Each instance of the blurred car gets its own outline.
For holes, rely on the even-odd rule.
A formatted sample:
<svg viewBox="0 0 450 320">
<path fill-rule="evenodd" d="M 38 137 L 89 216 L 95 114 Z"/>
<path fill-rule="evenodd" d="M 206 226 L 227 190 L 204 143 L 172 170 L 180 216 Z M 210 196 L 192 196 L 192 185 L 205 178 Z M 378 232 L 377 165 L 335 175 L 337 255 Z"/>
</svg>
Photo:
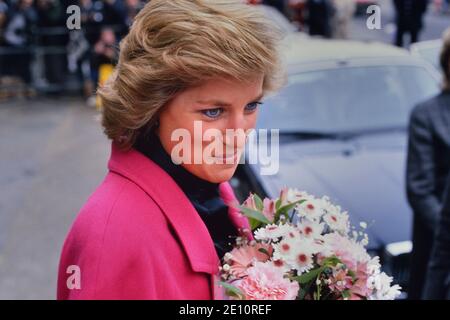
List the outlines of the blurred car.
<svg viewBox="0 0 450 320">
<path fill-rule="evenodd" d="M 407 140 L 407 125 L 410 112 L 414 105 L 438 93 L 439 89 L 439 74 L 422 60 L 412 56 L 406 50 L 383 44 L 313 39 L 306 39 L 299 41 L 291 41 L 283 47 L 284 59 L 288 72 L 288 83 L 280 92 L 267 98 L 259 110 L 258 128 L 279 129 L 279 171 L 273 175 L 260 175 L 262 164 L 241 163 L 231 183 L 241 201 L 252 191 L 262 196 L 277 197 L 281 188 L 286 186 L 306 191 L 317 196 L 325 195 L 350 213 L 352 223 L 357 226 L 363 221 L 369 224 L 368 232 L 370 241 L 368 248 L 371 253 L 381 257 L 385 270 L 391 273 L 403 288 L 407 287 L 412 220 L 412 214 L 407 203 L 404 180 Z"/>
<path fill-rule="evenodd" d="M 443 44 L 441 39 L 437 39 L 435 40 L 431 40 L 423 41 L 415 43 L 410 46 L 410 52 L 414 55 L 423 59 L 430 64 L 439 71 L 441 70 L 440 66 L 439 57 L 441 49 Z"/>
</svg>

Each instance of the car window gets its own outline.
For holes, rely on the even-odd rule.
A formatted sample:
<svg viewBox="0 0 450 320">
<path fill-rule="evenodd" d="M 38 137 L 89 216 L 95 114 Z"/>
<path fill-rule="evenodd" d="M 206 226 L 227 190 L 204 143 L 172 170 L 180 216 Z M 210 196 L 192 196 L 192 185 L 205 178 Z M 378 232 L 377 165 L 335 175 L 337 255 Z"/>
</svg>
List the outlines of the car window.
<svg viewBox="0 0 450 320">
<path fill-rule="evenodd" d="M 436 69 L 440 70 L 439 56 L 441 48 L 441 46 L 437 46 L 433 47 L 421 48 L 417 50 L 419 55 L 429 63 L 435 67 Z"/>
<path fill-rule="evenodd" d="M 439 91 L 439 84 L 425 68 L 417 66 L 377 66 L 375 67 L 350 67 L 301 73 L 290 76 L 287 85 L 277 94 L 267 98 L 260 110 L 258 128 L 275 128 L 283 131 L 322 132 L 334 133 L 351 131 L 380 129 L 406 126 L 410 112 L 414 105 L 430 97 Z"/>
</svg>

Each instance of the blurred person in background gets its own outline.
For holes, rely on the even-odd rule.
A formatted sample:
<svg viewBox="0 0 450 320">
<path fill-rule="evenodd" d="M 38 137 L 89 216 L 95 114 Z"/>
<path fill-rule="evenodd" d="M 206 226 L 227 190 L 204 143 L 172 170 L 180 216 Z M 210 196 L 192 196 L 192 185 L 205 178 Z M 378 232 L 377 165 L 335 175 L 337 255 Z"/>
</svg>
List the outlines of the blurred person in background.
<svg viewBox="0 0 450 320">
<path fill-rule="evenodd" d="M 93 46 L 97 40 L 99 36 L 100 30 L 100 23 L 103 17 L 103 15 L 99 12 L 97 7 L 94 5 L 94 1 L 90 0 L 79 0 L 77 5 L 80 7 L 81 21 L 81 26 L 84 34 L 90 45 Z"/>
<path fill-rule="evenodd" d="M 354 15 L 356 11 L 356 0 L 333 0 L 334 14 L 332 20 L 332 34 L 333 38 L 340 39 L 349 39 L 350 26 Z"/>
<path fill-rule="evenodd" d="M 450 43 L 450 32 L 446 31 L 444 38 L 444 44 L 440 59 L 444 75 L 444 84 L 442 92 L 433 98 L 416 106 L 411 113 L 409 128 L 409 136 L 406 179 L 407 197 L 414 214 L 413 219 L 413 248 L 411 262 L 411 270 L 408 294 L 408 299 L 420 299 L 423 294 L 424 284 L 429 260 L 434 238 L 442 208 L 446 179 L 450 171 Z"/>
<path fill-rule="evenodd" d="M 79 33 L 75 34 L 72 31 L 69 47 L 71 48 L 69 54 L 69 65 L 72 72 L 76 72 L 78 77 L 83 82 L 83 93 L 88 105 L 95 106 L 95 92 L 99 78 L 99 68 L 106 61 L 107 65 L 111 65 L 111 57 L 115 55 L 109 50 L 104 55 L 105 33 L 106 28 L 106 42 L 110 41 L 114 45 L 118 42 L 117 35 L 121 36 L 130 26 L 136 14 L 140 11 L 143 6 L 143 2 L 139 0 L 112 1 L 84 0 L 79 0 L 78 4 L 81 10 L 81 24 L 82 28 Z M 116 35 L 112 29 L 118 32 Z"/>
<path fill-rule="evenodd" d="M 91 65 L 91 76 L 92 82 L 96 88 L 100 82 L 104 82 L 112 73 L 115 65 L 116 65 L 118 57 L 118 43 L 117 38 L 113 30 L 108 27 L 106 27 L 101 30 L 100 37 L 95 46 L 92 54 Z M 100 106 L 98 101 L 94 96 L 88 99 L 88 105 L 93 106 L 95 101 L 96 106 Z"/>
<path fill-rule="evenodd" d="M 127 17 L 128 19 L 128 10 L 127 6 L 123 0 L 79 0 L 78 4 L 81 10 L 81 23 L 82 27 L 85 32 L 85 36 L 93 47 L 100 37 L 101 30 L 105 27 L 109 27 L 114 30 L 119 39 L 125 35 L 128 30 Z"/>
<path fill-rule="evenodd" d="M 427 277 L 424 292 L 423 299 L 428 300 L 450 300 L 450 287 L 449 283 L 450 275 L 450 174 L 447 180 L 447 185 L 439 225 L 437 230 L 429 265 L 428 266 Z"/>
<path fill-rule="evenodd" d="M 3 75 L 7 75 L 20 78 L 22 82 L 26 85 L 25 94 L 30 97 L 34 94 L 31 85 L 31 57 L 30 46 L 32 42 L 31 36 L 33 27 L 35 26 L 37 19 L 37 15 L 33 5 L 33 0 L 19 0 L 8 8 L 4 30 L 4 44 L 5 48 L 9 53 L 4 55 L 3 60 Z"/>
<path fill-rule="evenodd" d="M 101 23 L 103 27 L 108 26 L 113 27 L 115 32 L 119 39 L 125 36 L 128 30 L 127 19 L 128 11 L 125 4 L 123 0 L 103 0 L 102 2 L 103 6 L 102 10 L 103 16 Z"/>
<path fill-rule="evenodd" d="M 82 83 L 84 96 L 87 100 L 95 93 L 95 85 L 92 79 L 91 72 L 92 49 L 99 37 L 100 29 L 99 21 L 100 17 L 96 9 L 92 0 L 79 0 L 77 4 L 80 8 L 81 20 L 81 30 L 71 30 L 68 46 L 68 67 L 70 71 L 77 74 L 78 78 Z"/>
<path fill-rule="evenodd" d="M 307 0 L 288 0 L 288 8 L 291 10 L 292 14 L 292 21 L 298 25 L 298 29 L 300 30 L 304 30 L 305 24 L 305 12 L 306 4 Z"/>
<path fill-rule="evenodd" d="M 409 33 L 410 37 L 410 43 L 414 43 L 418 41 L 420 32 L 423 26 L 423 17 L 426 11 L 428 3 L 428 0 L 394 0 L 394 4 L 396 12 L 396 27 L 397 27 L 395 43 L 397 46 L 402 47 L 404 42 L 404 35 Z"/>
<path fill-rule="evenodd" d="M 247 0 L 245 1 L 249 4 L 257 5 L 261 4 L 273 7 L 277 9 L 282 13 L 284 14 L 284 0 Z"/>
<path fill-rule="evenodd" d="M 7 3 L 2 0 L 0 0 L 0 50 L 3 45 L 4 41 L 4 28 L 6 24 L 7 15 L 8 7 Z M 1 50 L 0 53 L 0 85 L 1 83 L 1 77 L 3 74 L 3 61 L 4 55 L 3 57 Z"/>
<path fill-rule="evenodd" d="M 434 221 L 440 219 L 438 224 L 436 224 L 437 231 L 428 267 L 427 275 L 423 298 L 428 299 L 450 299 L 450 217 L 450 177 L 449 173 L 442 170 L 441 174 L 438 178 L 442 181 L 439 185 L 440 189 L 444 187 L 444 180 L 447 175 L 445 197 L 441 196 L 443 205 L 440 217 L 433 218 Z M 435 151 L 436 157 L 442 159 L 441 168 L 446 166 L 447 170 L 450 154 L 450 53 L 450 28 L 445 31 L 443 38 L 443 46 L 440 58 L 440 62 L 444 75 L 444 88 L 442 94 L 432 101 L 429 108 L 433 108 L 440 125 L 440 127 L 434 128 L 434 135 L 440 140 L 436 139 L 441 147 Z"/>
<path fill-rule="evenodd" d="M 442 13 L 444 14 L 449 12 L 449 8 L 450 0 L 434 0 L 432 1 L 433 5 L 433 8 L 434 12 L 438 13 Z"/>
<path fill-rule="evenodd" d="M 68 42 L 68 35 L 66 27 L 66 16 L 64 4 L 59 0 L 36 0 L 36 8 L 38 17 L 37 22 L 37 26 L 40 30 L 38 40 L 38 45 L 44 47 L 45 53 L 44 52 L 45 75 L 46 80 L 52 86 L 51 93 L 59 93 L 63 88 L 63 86 L 67 69 L 67 57 L 64 49 Z"/>
<path fill-rule="evenodd" d="M 82 84 L 83 88 L 83 93 L 85 98 L 89 98 L 94 92 L 94 86 L 91 78 L 90 57 L 90 47 L 88 42 L 85 37 L 83 30 L 72 30 L 69 34 L 69 40 L 67 46 L 67 67 L 70 73 L 74 74 Z"/>
<path fill-rule="evenodd" d="M 143 8 L 144 4 L 142 1 L 138 0 L 125 0 L 125 23 L 128 29 L 131 26 L 134 19 L 138 12 Z"/>
<path fill-rule="evenodd" d="M 271 6 L 277 9 L 282 13 L 285 14 L 285 1 L 283 0 L 263 0 L 262 3 L 266 5 Z"/>
<path fill-rule="evenodd" d="M 248 4 L 254 5 L 258 5 L 262 3 L 262 0 L 246 0 Z"/>
<path fill-rule="evenodd" d="M 307 23 L 309 27 L 309 34 L 313 36 L 321 36 L 327 38 L 331 38 L 331 21 L 333 14 L 333 6 L 330 0 L 308 0 L 306 4 L 307 12 L 308 12 L 307 19 Z"/>
<path fill-rule="evenodd" d="M 4 44 L 3 43 L 3 36 L 4 28 L 6 24 L 7 15 L 8 7 L 7 3 L 1 0 L 0 1 L 0 45 Z"/>
</svg>

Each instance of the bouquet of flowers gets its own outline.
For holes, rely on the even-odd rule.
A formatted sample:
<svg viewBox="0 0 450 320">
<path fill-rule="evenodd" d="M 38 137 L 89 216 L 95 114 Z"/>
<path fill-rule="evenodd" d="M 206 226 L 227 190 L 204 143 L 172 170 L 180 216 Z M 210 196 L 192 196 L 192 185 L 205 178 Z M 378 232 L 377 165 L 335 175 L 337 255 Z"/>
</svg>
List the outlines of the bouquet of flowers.
<svg viewBox="0 0 450 320">
<path fill-rule="evenodd" d="M 331 203 L 328 197 L 317 198 L 305 192 L 284 188 L 277 199 L 263 199 L 252 193 L 239 209 L 249 220 L 252 231 L 250 237 L 238 237 L 232 251 L 225 254 L 220 270 L 221 284 L 229 298 L 251 300 L 327 300 L 368 299 L 377 300 L 384 299 L 391 300 L 400 295 L 400 286 L 391 284 L 393 279 L 381 271 L 379 257 L 371 257 L 367 252 L 368 237 L 364 230 L 368 225 L 362 221 L 358 229 L 350 225 L 348 213 L 342 211 L 340 207 Z"/>
</svg>

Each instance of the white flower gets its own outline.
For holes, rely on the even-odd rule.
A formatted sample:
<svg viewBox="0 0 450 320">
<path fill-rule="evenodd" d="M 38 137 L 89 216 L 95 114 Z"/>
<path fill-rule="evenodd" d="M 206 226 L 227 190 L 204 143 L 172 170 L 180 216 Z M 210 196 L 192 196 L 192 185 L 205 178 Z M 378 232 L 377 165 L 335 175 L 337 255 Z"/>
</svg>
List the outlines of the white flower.
<svg viewBox="0 0 450 320">
<path fill-rule="evenodd" d="M 280 272 L 284 273 L 282 274 L 289 272 L 292 268 L 287 262 L 282 260 L 283 259 L 277 259 L 266 262 L 267 263 L 269 263 L 273 265 L 274 267 L 279 268 Z"/>
<path fill-rule="evenodd" d="M 288 239 L 284 239 L 278 243 L 272 245 L 274 249 L 274 253 L 273 256 L 274 260 L 278 260 L 279 259 L 285 261 L 289 260 L 291 256 L 293 256 L 295 252 L 295 247 L 298 246 L 296 239 L 292 238 L 286 238 Z"/>
<path fill-rule="evenodd" d="M 307 246 L 303 246 L 301 247 L 300 247 L 296 250 L 294 255 L 289 257 L 287 261 L 287 263 L 297 270 L 298 274 L 301 274 L 305 272 L 310 270 L 313 266 L 313 255 L 316 251 L 311 247 Z"/>
<path fill-rule="evenodd" d="M 254 233 L 254 238 L 261 241 L 270 240 L 277 240 L 280 238 L 294 238 L 299 237 L 299 233 L 297 229 L 293 226 L 289 224 L 282 224 L 278 225 L 274 224 L 270 224 L 262 228 L 257 229 Z"/>
<path fill-rule="evenodd" d="M 342 233 L 342 234 L 346 234 L 348 233 L 350 228 L 349 217 L 347 213 L 346 212 L 340 213 L 342 212 L 338 212 L 334 211 L 336 212 L 328 212 L 323 216 L 324 220 L 330 228 L 332 231 L 336 231 Z"/>
<path fill-rule="evenodd" d="M 321 218 L 324 212 L 323 208 L 322 207 L 322 201 L 319 199 L 310 198 L 305 201 L 297 205 L 295 209 L 299 217 L 303 217 L 306 218 L 311 221 L 320 221 Z"/>
<path fill-rule="evenodd" d="M 364 247 L 359 243 L 354 240 L 335 232 L 323 236 L 323 244 L 321 253 L 325 256 L 330 256 L 335 255 L 339 257 L 346 257 L 344 258 L 349 259 L 354 263 L 361 263 L 368 262 L 371 258 Z"/>
<path fill-rule="evenodd" d="M 313 268 L 314 264 L 313 263 L 313 257 L 310 251 L 305 251 L 301 252 L 297 252 L 299 253 L 295 256 L 295 261 L 294 259 L 287 262 L 297 270 L 298 274 L 301 274 L 308 271 Z"/>
<path fill-rule="evenodd" d="M 312 241 L 305 238 L 293 238 L 291 239 L 285 239 L 279 243 L 273 245 L 274 249 L 274 254 L 273 256 L 274 260 L 280 260 L 284 262 L 293 269 L 297 270 L 299 274 L 307 271 L 313 267 L 313 254 L 316 254 L 318 251 L 318 246 Z"/>
<path fill-rule="evenodd" d="M 382 272 L 368 278 L 367 283 L 368 287 L 375 291 L 368 299 L 375 300 L 393 300 L 401 294 L 401 287 L 397 285 L 391 286 L 392 281 L 392 277 L 390 277 L 383 272 Z"/>
<path fill-rule="evenodd" d="M 254 233 L 254 238 L 261 241 L 266 240 L 274 240 L 279 238 L 283 236 L 282 235 L 281 230 L 279 226 L 274 224 L 270 224 L 262 228 L 258 228 Z"/>
<path fill-rule="evenodd" d="M 360 222 L 360 226 L 362 229 L 366 229 L 367 227 L 367 223 L 365 222 Z"/>
<path fill-rule="evenodd" d="M 297 227 L 299 230 L 300 234 L 304 237 L 312 239 L 320 239 L 324 228 L 324 224 L 322 223 L 318 223 L 307 219 L 303 219 L 300 223 L 298 223 Z"/>
<path fill-rule="evenodd" d="M 371 258 L 367 264 L 367 271 L 369 275 L 374 275 L 380 273 L 381 266 L 380 263 L 380 259 L 378 256 L 374 256 L 376 257 Z"/>
<path fill-rule="evenodd" d="M 367 234 L 364 234 L 362 240 L 360 241 L 361 245 L 366 246 L 369 244 L 369 239 Z"/>
</svg>

